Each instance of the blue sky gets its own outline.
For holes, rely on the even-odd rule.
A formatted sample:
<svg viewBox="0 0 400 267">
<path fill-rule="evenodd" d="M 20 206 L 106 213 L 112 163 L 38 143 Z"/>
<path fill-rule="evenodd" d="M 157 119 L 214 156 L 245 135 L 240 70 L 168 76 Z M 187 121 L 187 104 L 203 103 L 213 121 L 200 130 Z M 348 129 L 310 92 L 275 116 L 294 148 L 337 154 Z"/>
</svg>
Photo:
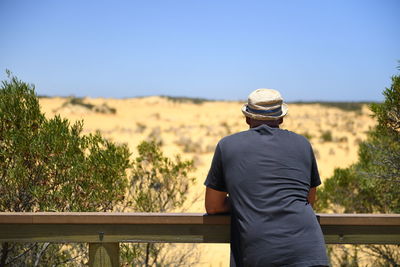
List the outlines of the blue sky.
<svg viewBox="0 0 400 267">
<path fill-rule="evenodd" d="M 238 1 L 194 0 L 170 1 L 166 0 L 152 1 L 48 0 L 0 0 L 0 78 L 5 79 L 5 69 L 9 69 L 22 80 L 35 84 L 38 95 L 60 96 L 127 97 L 154 95 L 169 95 L 231 100 L 243 100 L 253 90 L 259 88 L 273 88 L 279 90 L 287 101 L 303 100 L 346 101 L 382 101 L 382 89 L 390 85 L 390 77 L 398 72 L 396 68 L 400 59 L 400 0 L 325 0 Z"/>
</svg>

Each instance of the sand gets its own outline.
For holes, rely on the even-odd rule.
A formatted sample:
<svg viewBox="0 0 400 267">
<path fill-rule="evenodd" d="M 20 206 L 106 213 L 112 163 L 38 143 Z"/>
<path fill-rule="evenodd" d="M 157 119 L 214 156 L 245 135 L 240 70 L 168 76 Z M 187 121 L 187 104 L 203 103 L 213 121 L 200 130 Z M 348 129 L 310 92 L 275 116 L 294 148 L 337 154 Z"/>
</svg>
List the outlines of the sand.
<svg viewBox="0 0 400 267">
<path fill-rule="evenodd" d="M 204 212 L 203 202 L 205 189 L 203 183 L 209 168 L 215 146 L 219 139 L 229 134 L 249 129 L 240 110 L 243 103 L 235 102 L 205 102 L 201 104 L 188 103 L 179 103 L 160 97 L 147 97 L 143 98 L 119 99 L 87 98 L 83 99 L 84 103 L 99 105 L 105 104 L 116 109 L 116 114 L 105 114 L 94 112 L 84 107 L 75 105 L 63 106 L 67 98 L 40 98 L 40 104 L 47 117 L 52 117 L 57 114 L 72 121 L 84 120 L 84 133 L 91 133 L 98 131 L 105 137 L 117 143 L 124 143 L 128 145 L 133 157 L 137 156 L 136 148 L 139 143 L 152 137 L 158 138 L 162 143 L 162 148 L 165 154 L 169 156 L 180 154 L 186 159 L 193 159 L 197 169 L 190 175 L 196 179 L 195 185 L 191 187 L 187 203 L 184 208 L 185 212 Z M 281 128 L 293 131 L 308 136 L 315 152 L 322 181 L 330 177 L 333 173 L 334 169 L 347 167 L 357 161 L 358 143 L 366 139 L 366 132 L 376 124 L 366 105 L 361 111 L 345 111 L 338 108 L 323 106 L 319 104 L 289 104 L 289 113 L 286 117 Z M 198 244 L 201 255 L 199 266 L 227 266 L 229 259 L 229 244 Z M 326 136 L 322 138 L 324 131 Z"/>
</svg>

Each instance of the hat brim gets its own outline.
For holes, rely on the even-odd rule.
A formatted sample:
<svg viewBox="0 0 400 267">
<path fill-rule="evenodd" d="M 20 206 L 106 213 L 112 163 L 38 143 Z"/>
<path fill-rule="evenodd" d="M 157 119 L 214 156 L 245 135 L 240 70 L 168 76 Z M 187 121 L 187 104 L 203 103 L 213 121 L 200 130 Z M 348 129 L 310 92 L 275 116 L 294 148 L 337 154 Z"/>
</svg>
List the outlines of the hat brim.
<svg viewBox="0 0 400 267">
<path fill-rule="evenodd" d="M 281 110 L 282 108 L 282 112 L 280 115 L 276 116 L 271 116 L 260 114 L 252 113 L 246 110 L 247 108 L 247 104 L 243 105 L 242 108 L 242 113 L 247 117 L 258 120 L 276 120 L 282 118 L 287 115 L 288 109 L 288 108 L 287 104 L 283 103 L 282 102 Z"/>
</svg>

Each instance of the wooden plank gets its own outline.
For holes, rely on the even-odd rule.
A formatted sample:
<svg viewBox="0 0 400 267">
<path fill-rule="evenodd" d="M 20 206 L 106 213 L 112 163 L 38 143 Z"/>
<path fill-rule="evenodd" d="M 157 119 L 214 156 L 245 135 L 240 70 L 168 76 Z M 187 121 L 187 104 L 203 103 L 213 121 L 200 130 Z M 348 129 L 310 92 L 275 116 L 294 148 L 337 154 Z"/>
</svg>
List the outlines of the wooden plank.
<svg viewBox="0 0 400 267">
<path fill-rule="evenodd" d="M 328 244 L 388 244 L 399 245 L 400 243 L 400 235 L 324 235 L 325 243 Z"/>
<path fill-rule="evenodd" d="M 400 225 L 396 226 L 359 225 L 321 225 L 321 228 L 324 235 L 325 241 L 328 244 L 400 244 Z"/>
<path fill-rule="evenodd" d="M 128 224 L 182 224 L 229 224 L 229 216 L 223 215 L 207 215 L 199 213 L 190 213 L 186 214 L 172 213 L 107 213 L 93 212 L 71 213 L 58 213 L 52 212 L 44 213 L 40 212 L 36 213 L 14 213 L 4 212 L 0 214 L 0 224 L 5 223 L 21 223 L 66 224 Z M 396 225 L 400 224 L 400 214 L 320 214 L 321 224 L 366 225 Z"/>
<path fill-rule="evenodd" d="M 196 243 L 229 243 L 229 235 L 230 217 L 225 215 L 183 214 L 123 213 L 0 213 L 0 242 L 8 241 L 13 242 L 101 242 L 99 235 L 104 234 L 104 242 L 163 242 Z M 320 214 L 319 220 L 327 243 L 382 244 L 400 244 L 400 214 Z"/>
<path fill-rule="evenodd" d="M 0 212 L 0 224 L 6 223 L 5 224 L 9 223 L 22 224 L 29 224 L 33 223 L 33 216 L 29 216 L 32 214 L 27 215 L 26 213 L 20 212 Z"/>
<path fill-rule="evenodd" d="M 119 267 L 119 244 L 117 243 L 89 243 L 89 267 Z"/>
<path fill-rule="evenodd" d="M 112 225 L 108 224 L 102 225 L 96 224 L 92 225 L 62 224 L 25 224 L 21 225 L 11 224 L 4 224 L 0 226 L 0 241 L 19 242 L 99 242 L 102 240 L 105 242 L 163 242 L 186 243 L 228 243 L 230 230 L 228 225 L 153 225 L 149 224 L 143 225 Z M 327 243 L 340 243 L 379 244 L 383 243 L 392 244 L 400 244 L 400 226 L 361 226 L 323 225 L 321 227 Z"/>
<path fill-rule="evenodd" d="M 323 225 L 388 225 L 386 226 L 395 225 L 400 225 L 400 214 L 319 214 L 320 218 L 320 224 Z"/>
<path fill-rule="evenodd" d="M 59 243 L 100 242 L 163 242 L 186 243 L 225 243 L 229 242 L 229 232 L 230 230 L 228 225 L 153 225 L 149 224 L 141 225 L 114 225 L 106 224 L 102 225 L 96 224 L 92 225 L 62 224 L 24 224 L 20 225 L 12 224 L 4 224 L 0 226 L 0 242 L 55 242 Z"/>
<path fill-rule="evenodd" d="M 25 224 L 230 224 L 230 217 L 226 215 L 208 215 L 200 213 L 115 213 L 93 212 L 83 212 L 79 213 L 73 212 L 60 213 L 56 212 L 21 213 L 5 212 L 0 212 L 0 224 L 7 224 L 12 223 Z M 320 217 L 320 225 L 400 225 L 400 214 L 318 214 Z"/>
<path fill-rule="evenodd" d="M 0 212 L 0 224 L 11 224 L 9 223 L 28 224 L 229 224 L 230 220 L 229 216 L 219 215 L 209 215 L 201 213 L 189 213 L 185 214 L 179 213 L 116 213 L 94 212 L 68 213 L 70 212 L 63 213 L 53 212 L 22 213 Z"/>
</svg>

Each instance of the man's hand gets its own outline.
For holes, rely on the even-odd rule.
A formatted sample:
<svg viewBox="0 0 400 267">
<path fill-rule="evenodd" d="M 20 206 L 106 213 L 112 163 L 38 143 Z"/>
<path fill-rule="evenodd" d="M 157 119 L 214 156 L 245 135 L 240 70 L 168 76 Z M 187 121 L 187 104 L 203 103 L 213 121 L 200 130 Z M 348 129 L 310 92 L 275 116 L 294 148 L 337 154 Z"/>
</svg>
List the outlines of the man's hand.
<svg viewBox="0 0 400 267">
<path fill-rule="evenodd" d="M 230 204 L 229 199 L 227 195 L 227 192 L 218 191 L 208 187 L 206 187 L 205 204 L 206 213 L 211 214 L 225 213 L 230 212 Z"/>
</svg>

